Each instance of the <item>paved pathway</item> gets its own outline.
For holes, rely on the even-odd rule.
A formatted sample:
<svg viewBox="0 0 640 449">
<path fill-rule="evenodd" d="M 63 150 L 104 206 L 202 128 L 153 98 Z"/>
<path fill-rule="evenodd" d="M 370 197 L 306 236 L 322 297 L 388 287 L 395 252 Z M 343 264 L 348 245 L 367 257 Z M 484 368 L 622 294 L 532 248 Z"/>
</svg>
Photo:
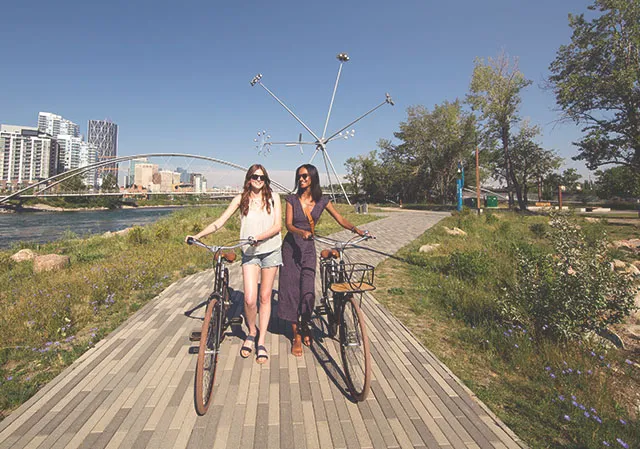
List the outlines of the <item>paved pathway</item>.
<svg viewBox="0 0 640 449">
<path fill-rule="evenodd" d="M 267 341 L 271 360 L 264 366 L 238 356 L 242 340 L 238 335 L 225 338 L 212 404 L 206 417 L 197 417 L 193 403 L 194 375 L 196 356 L 188 339 L 189 331 L 198 330 L 203 310 L 199 309 L 189 317 L 184 313 L 199 304 L 207 295 L 212 274 L 210 270 L 176 282 L 78 360 L 0 424 L 0 448 L 257 448 L 485 448 L 519 448 L 525 445 L 501 422 L 429 351 L 371 295 L 366 295 L 364 304 L 373 356 L 372 390 L 365 402 L 355 403 L 349 399 L 341 368 L 339 349 L 333 339 L 318 339 L 301 359 L 290 355 L 289 331 L 283 322 L 273 318 Z M 396 212 L 367 226 L 378 238 L 367 245 L 378 250 L 393 253 L 439 221 L 446 213 Z M 376 264 L 385 256 L 369 252 L 354 253 L 352 257 Z M 232 286 L 237 289 L 242 285 L 239 265 L 232 266 Z M 242 301 L 242 294 L 237 290 L 234 296 L 239 306 Z M 350 235 L 345 231 L 336 238 Z"/>
</svg>

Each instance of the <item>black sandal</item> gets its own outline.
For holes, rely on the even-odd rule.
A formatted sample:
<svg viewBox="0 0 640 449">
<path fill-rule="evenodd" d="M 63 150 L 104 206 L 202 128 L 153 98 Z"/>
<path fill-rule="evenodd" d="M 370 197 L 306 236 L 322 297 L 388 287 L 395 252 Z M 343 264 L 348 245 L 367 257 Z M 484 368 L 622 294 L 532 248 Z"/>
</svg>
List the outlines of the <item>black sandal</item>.
<svg viewBox="0 0 640 449">
<path fill-rule="evenodd" d="M 248 335 L 245 340 L 242 347 L 241 346 L 240 353 L 241 357 L 246 359 L 250 356 L 253 351 L 253 345 L 251 346 L 247 346 L 246 343 L 247 341 L 251 342 L 255 344 L 255 340 L 257 336 L 258 335 Z"/>
<path fill-rule="evenodd" d="M 257 353 L 256 359 L 256 363 L 260 364 L 264 364 L 268 361 L 269 357 L 266 347 L 262 345 L 258 345 L 256 349 L 256 355 Z M 264 354 L 257 354 L 261 351 L 264 351 Z"/>
</svg>

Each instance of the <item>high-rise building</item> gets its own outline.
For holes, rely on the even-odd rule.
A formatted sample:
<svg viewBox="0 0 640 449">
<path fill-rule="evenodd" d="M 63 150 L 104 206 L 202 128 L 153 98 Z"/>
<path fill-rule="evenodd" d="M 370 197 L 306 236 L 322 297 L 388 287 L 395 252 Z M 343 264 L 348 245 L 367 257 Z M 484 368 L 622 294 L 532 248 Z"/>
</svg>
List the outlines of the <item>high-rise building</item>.
<svg viewBox="0 0 640 449">
<path fill-rule="evenodd" d="M 158 166 L 159 165 L 145 162 L 139 162 L 135 165 L 134 184 L 137 186 L 150 190 L 153 183 L 153 175 L 158 173 Z"/>
<path fill-rule="evenodd" d="M 97 147 L 97 161 L 99 162 L 111 160 L 117 157 L 118 135 L 118 125 L 108 120 L 88 120 L 88 130 L 87 141 Z M 102 184 L 102 181 L 107 174 L 113 174 L 118 180 L 118 171 L 117 164 L 113 163 L 105 166 L 98 169 L 96 184 L 98 186 Z"/>
<path fill-rule="evenodd" d="M 136 159 L 130 160 L 130 163 L 127 177 L 125 181 L 125 187 L 129 187 L 136 183 L 135 177 L 136 169 L 136 165 L 139 164 L 144 163 L 148 163 L 148 162 L 147 158 L 138 158 L 140 159 Z"/>
<path fill-rule="evenodd" d="M 62 162 L 64 172 L 86 166 L 97 162 L 97 149 L 95 145 L 83 141 L 82 137 L 76 137 L 65 134 L 59 134 L 56 139 L 60 148 L 60 159 Z M 88 186 L 93 186 L 95 182 L 96 171 L 92 170 L 83 174 L 84 183 Z"/>
<path fill-rule="evenodd" d="M 69 135 L 75 137 L 80 137 L 79 126 L 75 123 L 62 117 L 62 116 L 47 112 L 39 112 L 38 119 L 38 129 L 40 132 L 50 134 L 53 138 L 57 138 L 60 135 Z"/>
<path fill-rule="evenodd" d="M 0 181 L 15 186 L 30 184 L 57 174 L 59 169 L 59 150 L 57 142 L 48 134 L 40 132 L 37 128 L 20 126 L 0 125 Z"/>
</svg>

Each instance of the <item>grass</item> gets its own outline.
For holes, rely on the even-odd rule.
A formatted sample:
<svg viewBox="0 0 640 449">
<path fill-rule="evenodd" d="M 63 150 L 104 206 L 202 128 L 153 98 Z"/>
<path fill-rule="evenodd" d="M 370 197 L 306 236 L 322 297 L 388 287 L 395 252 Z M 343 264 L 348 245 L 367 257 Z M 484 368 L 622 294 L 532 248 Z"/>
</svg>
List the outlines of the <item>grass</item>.
<svg viewBox="0 0 640 449">
<path fill-rule="evenodd" d="M 126 236 L 78 238 L 70 233 L 66 239 L 44 244 L 19 243 L 14 248 L 30 248 L 39 254 L 57 253 L 70 256 L 71 266 L 60 271 L 34 274 L 31 262 L 15 263 L 10 258 L 12 251 L 0 251 L 0 285 L 7 286 L 0 291 L 0 419 L 4 418 L 92 346 L 177 279 L 209 267 L 212 261 L 207 253 L 187 247 L 183 242 L 185 235 L 197 233 L 224 211 L 219 206 L 180 209 L 150 226 L 136 227 Z M 222 230 L 206 238 L 206 242 L 220 244 L 230 242 L 238 238 L 240 226 L 238 214 L 234 214 Z M 376 218 L 369 215 L 355 215 L 350 207 L 337 205 L 341 213 L 354 224 L 359 225 Z M 318 233 L 325 236 L 342 228 L 325 214 L 317 226 Z"/>
<path fill-rule="evenodd" d="M 640 447 L 640 352 L 612 349 L 595 340 L 554 342 L 516 324 L 502 321 L 496 300 L 513 285 L 515 278 L 515 248 L 528 246 L 543 252 L 551 250 L 544 236 L 547 218 L 539 216 L 520 216 L 506 213 L 479 216 L 463 213 L 447 218 L 398 253 L 411 263 L 389 259 L 377 268 L 377 297 L 400 319 L 485 403 L 532 448 L 589 448 L 614 447 Z M 605 228 L 610 229 L 609 224 L 584 222 L 581 227 L 589 232 L 598 232 Z M 442 226 L 461 228 L 468 233 L 464 237 L 448 236 Z M 441 243 L 432 253 L 419 253 L 420 245 Z M 616 230 L 616 237 L 624 235 L 624 231 Z"/>
</svg>

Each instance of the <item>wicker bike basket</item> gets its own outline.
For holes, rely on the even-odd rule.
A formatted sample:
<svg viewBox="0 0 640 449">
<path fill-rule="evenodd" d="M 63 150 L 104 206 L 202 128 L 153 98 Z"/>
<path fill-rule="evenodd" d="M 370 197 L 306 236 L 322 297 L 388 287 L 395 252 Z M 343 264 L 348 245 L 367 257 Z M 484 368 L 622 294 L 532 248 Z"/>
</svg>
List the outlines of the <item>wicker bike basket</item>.
<svg viewBox="0 0 640 449">
<path fill-rule="evenodd" d="M 362 263 L 346 263 L 344 266 L 345 272 L 343 281 L 331 284 L 330 288 L 333 293 L 358 293 L 375 290 L 374 281 L 374 266 Z"/>
</svg>

